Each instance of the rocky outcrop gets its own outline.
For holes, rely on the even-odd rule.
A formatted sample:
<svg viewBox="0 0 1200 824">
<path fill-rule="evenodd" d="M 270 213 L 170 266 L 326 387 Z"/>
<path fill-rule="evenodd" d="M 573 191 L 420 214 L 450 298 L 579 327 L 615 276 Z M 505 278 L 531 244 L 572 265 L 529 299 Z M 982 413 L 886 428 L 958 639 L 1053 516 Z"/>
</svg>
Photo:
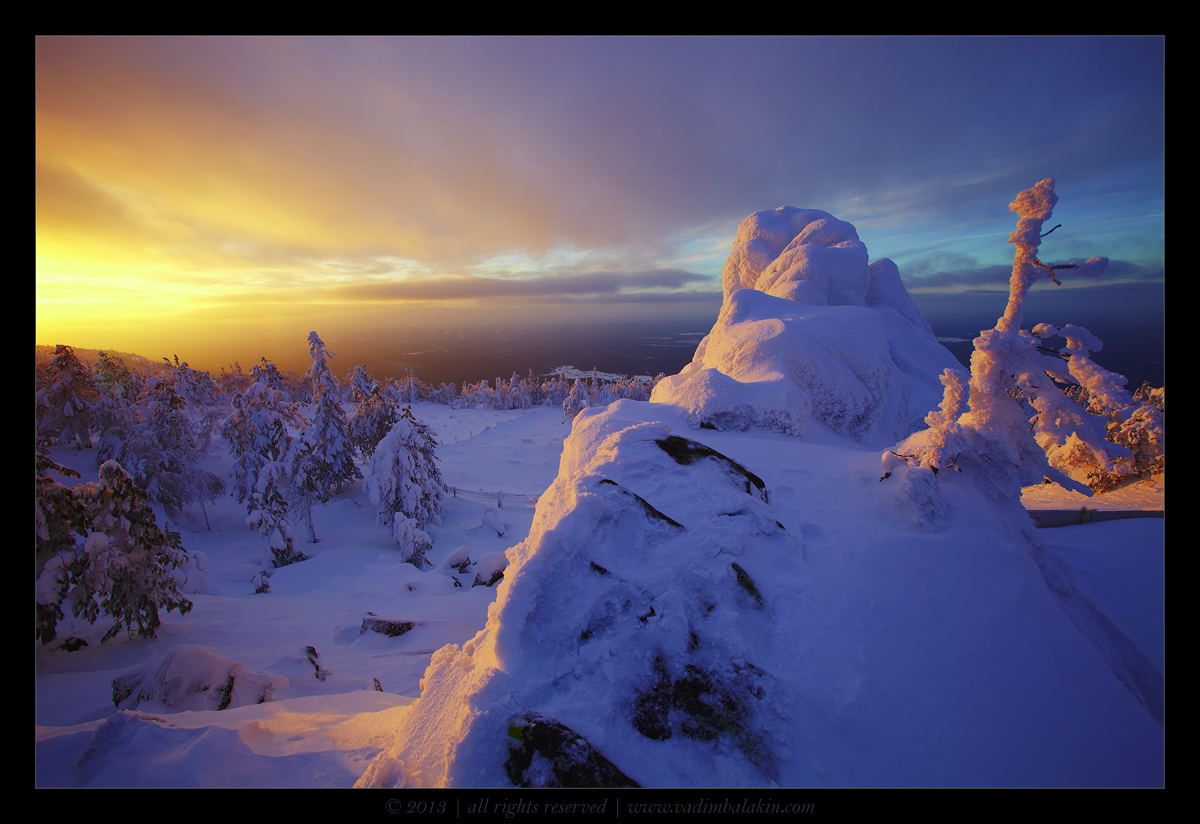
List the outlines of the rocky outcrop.
<svg viewBox="0 0 1200 824">
<path fill-rule="evenodd" d="M 872 263 L 854 227 L 822 211 L 785 207 L 748 216 L 742 223 L 723 272 L 724 303 L 716 324 L 698 347 L 692 362 L 678 374 L 660 381 L 651 401 L 683 406 L 694 426 L 741 430 L 753 425 L 804 438 L 814 422 L 863 444 L 892 443 L 922 426 L 924 416 L 940 404 L 943 389 L 937 378 L 945 368 L 965 371 L 937 339 L 906 291 L 894 262 L 884 258 Z"/>
</svg>

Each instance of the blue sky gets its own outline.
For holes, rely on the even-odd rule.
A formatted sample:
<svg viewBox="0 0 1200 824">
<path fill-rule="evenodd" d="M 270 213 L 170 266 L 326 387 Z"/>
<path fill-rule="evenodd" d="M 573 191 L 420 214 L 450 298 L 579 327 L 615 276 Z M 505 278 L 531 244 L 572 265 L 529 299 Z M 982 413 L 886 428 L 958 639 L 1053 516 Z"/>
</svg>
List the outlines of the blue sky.
<svg viewBox="0 0 1200 824">
<path fill-rule="evenodd" d="M 1165 45 L 1163 37 L 1069 38 L 89 38 L 47 37 L 36 39 L 37 341 L 158 354 L 202 349 L 219 363 L 253 360 L 268 340 L 295 338 L 300 358 L 309 328 L 330 342 L 349 334 L 384 334 L 391 327 L 696 316 L 714 318 L 720 299 L 720 269 L 743 216 L 782 205 L 822 209 L 855 224 L 873 259 L 891 257 L 920 305 L 974 305 L 1007 288 L 1013 196 L 1045 177 L 1055 177 L 1060 228 L 1042 244 L 1043 260 L 1105 255 L 1114 261 L 1102 284 L 1064 282 L 1082 304 L 1121 301 L 1122 291 L 1164 293 Z M 1162 302 L 1125 302 L 1152 316 L 1130 320 L 1162 323 Z"/>
</svg>

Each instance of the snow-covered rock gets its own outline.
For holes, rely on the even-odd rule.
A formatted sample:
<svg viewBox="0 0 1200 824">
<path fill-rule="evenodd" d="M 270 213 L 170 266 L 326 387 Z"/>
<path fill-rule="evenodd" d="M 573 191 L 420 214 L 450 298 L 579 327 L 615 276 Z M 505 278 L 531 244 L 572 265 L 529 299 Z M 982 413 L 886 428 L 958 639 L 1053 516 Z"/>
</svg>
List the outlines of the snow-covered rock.
<svg viewBox="0 0 1200 824">
<path fill-rule="evenodd" d="M 119 709 L 141 708 L 159 712 L 177 712 L 197 710 L 222 710 L 233 707 L 264 703 L 271 700 L 275 690 L 287 687 L 288 679 L 282 676 L 250 672 L 239 662 L 223 657 L 214 648 L 196 645 L 179 645 L 170 649 L 163 658 L 149 662 L 134 672 L 114 679 L 112 685 L 114 705 Z"/>
<path fill-rule="evenodd" d="M 595 777 L 619 775 L 599 766 L 626 752 L 650 753 L 663 742 L 685 750 L 712 747 L 725 781 L 739 784 L 768 782 L 777 777 L 778 734 L 788 701 L 762 660 L 773 639 L 771 610 L 756 583 L 780 572 L 795 576 L 803 542 L 777 522 L 761 479 L 748 468 L 654 421 L 616 426 L 620 410 L 654 407 L 624 400 L 607 409 L 582 412 L 565 451 L 559 478 L 543 498 L 530 539 L 509 552 L 510 563 L 487 629 L 461 649 L 445 648 L 435 655 L 402 745 L 368 772 L 365 782 L 453 783 L 567 787 L 582 779 L 571 770 L 589 762 Z M 540 750 L 537 740 L 556 750 L 564 728 L 579 740 L 576 759 Z M 462 715 L 447 708 L 455 696 L 481 712 Z M 453 750 L 454 764 L 435 763 L 446 746 Z M 530 730 L 559 730 L 560 736 L 535 737 Z"/>
<path fill-rule="evenodd" d="M 508 551 L 509 565 L 484 629 L 470 641 L 435 652 L 405 724 L 366 769 L 358 786 L 792 786 L 1067 785 L 1153 782 L 1162 742 L 1161 673 L 1072 581 L 1071 572 L 1049 553 L 1016 500 L 993 500 L 958 475 L 945 484 L 945 528 L 933 537 L 914 524 L 894 485 L 879 483 L 873 454 L 851 442 L 815 444 L 770 433 L 694 432 L 679 407 L 623 401 L 580 413 L 564 446 L 558 478 L 541 498 L 528 539 Z"/>
<path fill-rule="evenodd" d="M 894 262 L 885 258 L 869 264 L 866 249 L 853 226 L 820 210 L 784 208 L 753 214 L 743 220 L 723 273 L 725 298 L 718 320 L 683 371 L 658 383 L 651 400 L 685 407 L 693 425 L 742 430 L 753 424 L 803 438 L 813 421 L 861 443 L 890 444 L 921 427 L 924 416 L 939 405 L 942 390 L 937 378 L 946 368 L 966 372 L 936 338 L 905 290 Z"/>
</svg>

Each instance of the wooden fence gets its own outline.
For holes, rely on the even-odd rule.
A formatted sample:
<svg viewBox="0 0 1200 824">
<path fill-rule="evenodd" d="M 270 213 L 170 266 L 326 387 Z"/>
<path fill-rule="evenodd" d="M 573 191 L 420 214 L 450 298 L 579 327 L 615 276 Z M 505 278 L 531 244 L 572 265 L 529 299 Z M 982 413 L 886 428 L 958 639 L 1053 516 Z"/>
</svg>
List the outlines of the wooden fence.
<svg viewBox="0 0 1200 824">
<path fill-rule="evenodd" d="M 525 507 L 535 507 L 539 498 L 518 494 L 506 493 L 502 491 L 490 492 L 479 490 L 468 490 L 455 487 L 448 487 L 448 491 L 451 497 L 461 498 L 493 504 L 500 508 Z"/>
</svg>

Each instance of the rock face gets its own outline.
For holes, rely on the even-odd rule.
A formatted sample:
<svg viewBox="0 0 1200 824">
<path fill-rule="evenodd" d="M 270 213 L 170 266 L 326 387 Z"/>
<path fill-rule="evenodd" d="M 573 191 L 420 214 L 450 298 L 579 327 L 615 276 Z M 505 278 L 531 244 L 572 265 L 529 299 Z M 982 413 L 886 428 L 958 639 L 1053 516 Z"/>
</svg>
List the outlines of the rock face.
<svg viewBox="0 0 1200 824">
<path fill-rule="evenodd" d="M 509 551 L 510 562 L 486 628 L 461 650 L 446 647 L 435 655 L 422 683 L 422 694 L 394 749 L 378 758 L 364 776 L 363 785 L 409 785 L 634 786 L 646 780 L 659 786 L 684 781 L 760 785 L 775 780 L 789 698 L 765 664 L 776 626 L 761 582 L 782 569 L 793 576 L 801 561 L 802 540 L 778 524 L 763 481 L 750 469 L 660 423 L 621 419 L 622 411 L 645 410 L 647 405 L 624 401 L 606 409 L 581 413 L 565 446 L 560 476 L 542 498 L 529 540 Z M 701 776 L 691 761 L 697 752 L 712 772 Z M 647 776 L 644 765 L 658 759 L 662 771 Z"/>
<path fill-rule="evenodd" d="M 890 444 L 921 427 L 924 416 L 940 404 L 943 389 L 937 377 L 947 368 L 966 372 L 937 340 L 906 291 L 894 262 L 885 258 L 872 263 L 853 226 L 822 211 L 784 207 L 751 215 L 741 222 L 736 241 L 723 270 L 724 305 L 715 326 L 699 346 L 691 363 L 679 374 L 659 382 L 651 401 L 683 406 L 694 425 L 743 430 L 752 424 L 803 438 L 814 420 L 836 433 L 870 445 Z"/>
</svg>

